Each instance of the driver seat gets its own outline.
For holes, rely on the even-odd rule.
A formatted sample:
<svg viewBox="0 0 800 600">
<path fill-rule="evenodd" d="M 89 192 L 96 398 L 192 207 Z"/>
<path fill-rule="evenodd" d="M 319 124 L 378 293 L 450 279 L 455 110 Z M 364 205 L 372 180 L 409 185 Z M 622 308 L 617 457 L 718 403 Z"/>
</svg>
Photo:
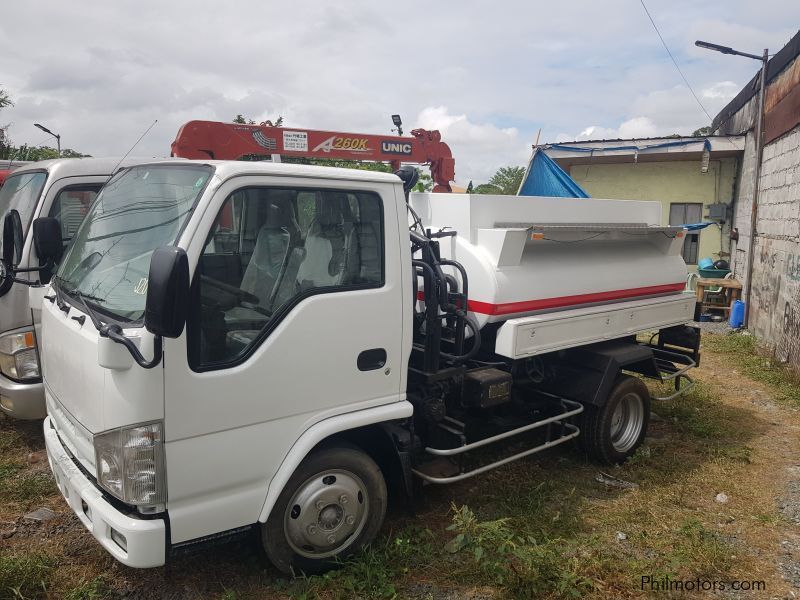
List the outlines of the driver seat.
<svg viewBox="0 0 800 600">
<path fill-rule="evenodd" d="M 276 290 L 285 280 L 294 278 L 289 272 L 289 259 L 294 250 L 299 250 L 300 242 L 300 229 L 295 217 L 291 199 L 292 193 L 284 191 L 271 191 L 267 206 L 266 220 L 258 232 L 252 254 L 241 283 L 241 289 L 259 298 L 258 305 L 271 312 Z"/>
</svg>

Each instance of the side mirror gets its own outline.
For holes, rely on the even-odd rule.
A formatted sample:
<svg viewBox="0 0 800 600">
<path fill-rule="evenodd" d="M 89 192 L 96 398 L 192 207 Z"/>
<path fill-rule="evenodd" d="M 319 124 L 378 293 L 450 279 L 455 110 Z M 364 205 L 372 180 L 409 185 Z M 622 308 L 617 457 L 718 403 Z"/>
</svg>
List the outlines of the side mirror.
<svg viewBox="0 0 800 600">
<path fill-rule="evenodd" d="M 149 273 L 144 323 L 147 330 L 156 335 L 171 338 L 178 338 L 183 331 L 187 319 L 189 299 L 189 274 L 188 257 L 183 249 L 171 246 L 157 248 L 151 258 Z"/>
<path fill-rule="evenodd" d="M 0 258 L 0 296 L 6 294 L 14 284 L 15 268 L 21 260 L 23 241 L 23 233 L 20 215 L 18 211 L 12 209 L 6 214 L 3 224 L 2 255 Z"/>
<path fill-rule="evenodd" d="M 21 259 L 23 240 L 23 233 L 20 215 L 17 210 L 11 209 L 4 218 L 3 229 L 2 258 L 8 268 L 17 265 Z"/>
<path fill-rule="evenodd" d="M 58 220 L 52 217 L 42 217 L 34 220 L 33 225 L 34 246 L 41 264 L 55 264 L 60 260 L 63 249 L 63 243 L 61 230 L 61 226 Z"/>
</svg>

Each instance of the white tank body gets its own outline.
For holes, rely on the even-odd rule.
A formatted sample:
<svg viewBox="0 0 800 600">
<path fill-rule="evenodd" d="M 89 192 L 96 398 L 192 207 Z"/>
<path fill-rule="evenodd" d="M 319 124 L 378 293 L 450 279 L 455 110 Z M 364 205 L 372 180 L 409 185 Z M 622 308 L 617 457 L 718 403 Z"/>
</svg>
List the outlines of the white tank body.
<svg viewBox="0 0 800 600">
<path fill-rule="evenodd" d="M 587 199 L 420 193 L 411 195 L 410 201 L 425 228 L 435 232 L 441 229 L 457 231 L 457 236 L 440 238 L 441 256 L 461 262 L 468 275 L 469 309 L 481 327 L 489 323 L 549 312 L 679 294 L 684 290 L 687 268 L 681 256 L 684 234 L 682 228 L 661 226 L 661 204 L 654 202 Z M 447 273 L 457 274 L 453 268 L 447 268 Z"/>
</svg>

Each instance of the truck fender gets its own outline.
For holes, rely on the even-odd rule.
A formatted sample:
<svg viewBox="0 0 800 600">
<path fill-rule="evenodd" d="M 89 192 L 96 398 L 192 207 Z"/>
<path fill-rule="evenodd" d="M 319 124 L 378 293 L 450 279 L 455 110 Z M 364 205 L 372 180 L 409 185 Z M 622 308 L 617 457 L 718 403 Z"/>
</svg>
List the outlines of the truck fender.
<svg viewBox="0 0 800 600">
<path fill-rule="evenodd" d="M 313 425 L 304 431 L 287 453 L 268 485 L 267 494 L 258 521 L 262 523 L 266 521 L 274 505 L 287 482 L 298 466 L 313 448 L 326 439 L 339 433 L 361 427 L 397 420 L 405 419 L 413 415 L 413 405 L 409 402 L 404 400 L 389 404 L 339 415 L 325 419 Z"/>
</svg>

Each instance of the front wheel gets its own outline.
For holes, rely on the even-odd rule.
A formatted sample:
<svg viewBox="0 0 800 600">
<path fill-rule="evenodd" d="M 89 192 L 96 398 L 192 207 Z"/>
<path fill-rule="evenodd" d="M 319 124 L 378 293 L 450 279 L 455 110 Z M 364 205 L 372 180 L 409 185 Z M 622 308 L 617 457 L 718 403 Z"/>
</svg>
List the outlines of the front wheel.
<svg viewBox="0 0 800 600">
<path fill-rule="evenodd" d="M 605 404 L 601 407 L 587 405 L 581 419 L 581 436 L 582 446 L 592 459 L 608 464 L 621 463 L 634 454 L 645 438 L 649 424 L 650 412 L 650 395 L 648 389 L 641 380 L 631 376 L 623 375 L 618 378 Z"/>
<path fill-rule="evenodd" d="M 268 558 L 278 569 L 287 574 L 315 574 L 329 569 L 371 542 L 379 531 L 386 513 L 387 495 L 385 481 L 377 464 L 362 451 L 352 447 L 341 446 L 321 449 L 308 456 L 300 465 L 285 486 L 262 529 L 262 543 Z"/>
</svg>

